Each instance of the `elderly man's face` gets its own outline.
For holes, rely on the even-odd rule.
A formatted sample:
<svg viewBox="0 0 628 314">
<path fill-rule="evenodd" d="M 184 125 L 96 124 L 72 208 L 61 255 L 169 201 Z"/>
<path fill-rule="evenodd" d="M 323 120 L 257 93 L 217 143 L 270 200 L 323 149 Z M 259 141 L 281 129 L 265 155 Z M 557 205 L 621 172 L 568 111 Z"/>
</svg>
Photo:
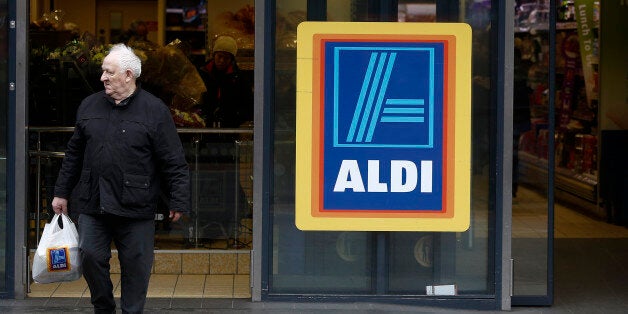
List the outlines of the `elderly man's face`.
<svg viewBox="0 0 628 314">
<path fill-rule="evenodd" d="M 131 71 L 122 71 L 118 65 L 117 55 L 113 54 L 109 54 L 103 61 L 101 68 L 103 72 L 100 79 L 104 83 L 105 93 L 118 102 L 128 97 L 133 90 L 134 86 L 132 79 Z"/>
</svg>

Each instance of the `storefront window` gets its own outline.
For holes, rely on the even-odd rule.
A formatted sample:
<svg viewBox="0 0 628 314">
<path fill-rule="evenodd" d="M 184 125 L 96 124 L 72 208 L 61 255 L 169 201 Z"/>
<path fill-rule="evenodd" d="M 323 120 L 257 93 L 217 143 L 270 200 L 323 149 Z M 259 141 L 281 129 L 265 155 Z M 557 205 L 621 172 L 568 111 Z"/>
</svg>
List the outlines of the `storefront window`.
<svg viewBox="0 0 628 314">
<path fill-rule="evenodd" d="M 124 42 L 135 50 L 142 60 L 142 73 L 139 79 L 140 86 L 162 99 L 170 109 L 184 147 L 191 172 L 192 202 L 191 214 L 175 224 L 168 221 L 168 208 L 165 201 L 160 200 L 155 218 L 156 225 L 155 244 L 157 250 L 203 249 L 250 249 L 252 239 L 252 164 L 254 9 L 254 0 L 225 1 L 211 0 L 159 1 L 128 2 L 120 1 L 96 1 L 94 9 L 76 10 L 63 2 L 55 3 L 54 10 L 31 3 L 31 22 L 29 30 L 29 147 L 30 152 L 28 245 L 31 249 L 35 247 L 45 224 L 53 213 L 50 206 L 54 193 L 54 186 L 75 121 L 76 109 L 86 96 L 103 89 L 100 66 L 110 44 Z M 216 41 L 221 36 L 229 36 L 236 45 L 217 48 L 234 54 L 236 62 L 222 81 L 208 73 Z M 94 11 L 96 16 L 87 19 L 78 11 Z M 70 202 L 70 215 L 76 217 Z M 238 83 L 229 84 L 231 78 Z M 163 17 L 163 26 L 158 22 Z"/>
<path fill-rule="evenodd" d="M 478 84 L 474 84 L 472 144 L 473 148 L 472 217 L 470 230 L 461 233 L 397 232 L 302 232 L 295 227 L 294 204 L 295 116 L 296 53 L 295 36 L 298 23 L 305 20 L 308 14 L 306 1 L 277 1 L 277 13 L 275 81 L 274 167 L 273 196 L 271 204 L 272 228 L 272 270 L 270 276 L 270 294 L 295 293 L 332 294 L 426 295 L 426 285 L 441 284 L 456 284 L 459 294 L 492 295 L 494 291 L 491 232 L 493 224 L 489 196 L 490 142 L 495 133 L 491 123 L 490 70 L 490 38 L 488 32 L 490 28 L 490 1 L 476 2 L 459 8 L 463 12 L 454 14 L 447 12 L 446 16 L 467 17 L 460 21 L 472 24 L 474 36 L 473 74 Z M 348 0 L 344 1 L 327 1 L 323 18 L 330 21 L 389 21 L 393 12 L 399 22 L 432 22 L 441 21 L 460 22 L 437 16 L 437 2 L 415 1 L 399 1 L 399 6 L 391 9 L 378 6 L 384 2 Z"/>
<path fill-rule="evenodd" d="M 296 43 L 296 29 L 298 24 L 306 20 L 307 8 L 307 1 L 277 1 L 277 15 L 275 81 L 277 87 L 275 91 L 275 135 L 274 194 L 271 211 L 273 216 L 273 265 L 271 279 L 273 293 L 363 294 L 372 292 L 373 253 L 375 234 L 367 232 L 302 232 L 295 227 L 294 218 L 295 125 Z M 343 21 L 355 20 L 362 7 L 366 8 L 365 1 L 329 1 L 326 6 L 332 20 Z"/>
<path fill-rule="evenodd" d="M 8 132 L 7 128 L 8 122 L 7 118 L 8 108 L 8 40 L 8 14 L 7 1 L 0 1 L 0 230 L 7 230 L 7 142 Z M 0 232 L 0 293 L 5 292 L 7 288 L 6 276 L 7 266 L 7 240 L 8 232 Z"/>
<path fill-rule="evenodd" d="M 273 218 L 273 263 L 271 279 L 273 293 L 363 294 L 372 292 L 374 244 L 376 240 L 376 234 L 367 232 L 302 232 L 295 227 L 294 218 L 295 125 L 296 43 L 296 29 L 298 24 L 306 20 L 307 8 L 307 1 L 277 1 L 276 57 L 275 72 L 275 121 L 274 130 L 275 138 L 274 149 L 275 153 L 274 176 L 274 194 L 271 210 Z M 339 21 L 351 21 L 366 16 L 366 1 L 329 1 L 326 8 L 330 18 Z"/>
</svg>

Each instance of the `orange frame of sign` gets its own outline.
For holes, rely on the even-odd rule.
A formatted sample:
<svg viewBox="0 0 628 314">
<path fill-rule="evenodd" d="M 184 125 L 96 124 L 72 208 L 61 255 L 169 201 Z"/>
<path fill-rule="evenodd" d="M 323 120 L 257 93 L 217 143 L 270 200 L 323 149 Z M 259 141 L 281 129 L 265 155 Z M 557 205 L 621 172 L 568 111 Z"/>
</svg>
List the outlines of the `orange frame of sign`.
<svg viewBox="0 0 628 314">
<path fill-rule="evenodd" d="M 470 125 L 471 29 L 466 23 L 436 23 L 304 22 L 298 28 L 297 71 L 297 106 L 296 197 L 295 202 L 297 227 L 304 230 L 400 231 L 462 231 L 468 229 L 470 217 Z M 442 207 L 431 210 L 327 210 L 323 208 L 323 148 L 324 98 L 324 43 L 333 41 L 352 42 L 433 42 L 442 43 L 444 47 L 443 116 L 443 150 Z"/>
</svg>

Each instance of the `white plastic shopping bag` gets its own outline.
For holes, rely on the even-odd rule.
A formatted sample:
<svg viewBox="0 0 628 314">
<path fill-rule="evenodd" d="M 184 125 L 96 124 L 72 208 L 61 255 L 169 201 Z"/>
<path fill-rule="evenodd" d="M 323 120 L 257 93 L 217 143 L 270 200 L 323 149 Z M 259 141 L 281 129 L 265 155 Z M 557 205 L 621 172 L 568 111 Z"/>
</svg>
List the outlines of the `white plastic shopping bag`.
<svg viewBox="0 0 628 314">
<path fill-rule="evenodd" d="M 50 223 L 45 225 L 36 253 L 33 259 L 32 274 L 33 280 L 38 283 L 47 283 L 78 280 L 81 276 L 81 266 L 78 248 L 78 233 L 75 225 L 67 215 L 63 214 L 55 214 Z M 62 228 L 58 223 L 61 218 Z"/>
</svg>

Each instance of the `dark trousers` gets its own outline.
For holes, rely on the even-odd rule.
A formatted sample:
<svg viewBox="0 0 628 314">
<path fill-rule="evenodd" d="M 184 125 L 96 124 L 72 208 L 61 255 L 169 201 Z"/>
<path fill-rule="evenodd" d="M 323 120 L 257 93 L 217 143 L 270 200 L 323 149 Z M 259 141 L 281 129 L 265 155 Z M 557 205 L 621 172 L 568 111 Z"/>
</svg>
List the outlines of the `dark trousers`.
<svg viewBox="0 0 628 314">
<path fill-rule="evenodd" d="M 79 245 L 84 277 L 88 284 L 95 313 L 115 313 L 116 305 L 113 295 L 113 286 L 110 277 L 111 244 L 113 240 L 118 253 L 121 270 L 121 300 L 120 305 L 123 313 L 143 313 L 154 256 L 154 239 L 155 225 L 153 219 L 134 219 L 107 214 L 87 215 L 82 213 L 79 217 Z"/>
</svg>

